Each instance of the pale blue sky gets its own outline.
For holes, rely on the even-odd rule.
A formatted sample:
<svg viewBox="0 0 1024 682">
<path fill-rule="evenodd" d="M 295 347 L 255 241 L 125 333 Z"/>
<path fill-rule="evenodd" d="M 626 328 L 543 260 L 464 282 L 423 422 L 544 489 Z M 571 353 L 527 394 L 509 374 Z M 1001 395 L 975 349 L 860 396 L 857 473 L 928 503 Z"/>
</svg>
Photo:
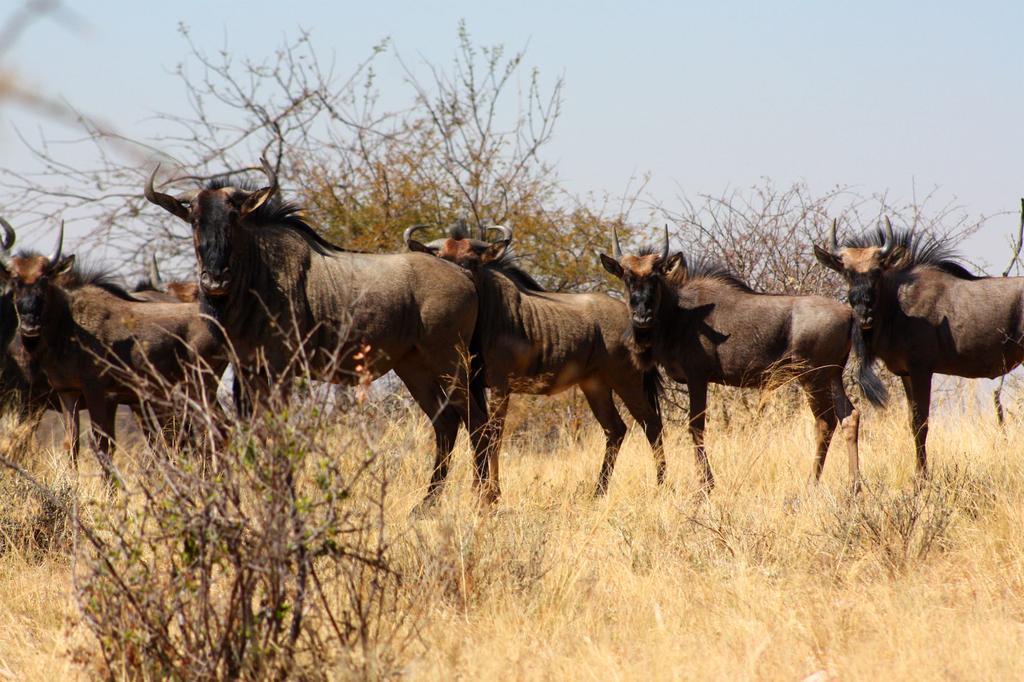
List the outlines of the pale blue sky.
<svg viewBox="0 0 1024 682">
<path fill-rule="evenodd" d="M 186 22 L 198 44 L 211 51 L 226 43 L 236 54 L 259 58 L 302 27 L 310 28 L 321 55 L 332 54 L 343 73 L 385 36 L 407 61 L 451 62 L 458 20 L 465 19 L 475 42 L 528 48 L 527 60 L 549 78 L 566 76 L 564 114 L 548 152 L 572 190 L 621 191 L 632 174 L 651 172 L 651 194 L 669 202 L 679 187 L 692 194 L 746 186 L 767 175 L 781 185 L 804 179 L 817 191 L 842 183 L 866 193 L 888 189 L 902 199 L 938 186 L 943 199 L 955 197 L 972 213 L 1014 212 L 1024 191 L 1024 176 L 1016 155 L 1024 147 L 1022 71 L 1024 3 L 740 2 L 696 3 L 671 2 L 360 3 L 246 2 L 111 2 L 68 0 L 67 4 L 88 21 L 88 29 L 75 32 L 48 18 L 32 26 L 6 59 L 24 78 L 133 134 L 153 112 L 183 109 L 182 88 L 170 72 L 187 51 L 176 25 Z M 57 125 L 5 107 L 0 110 L 0 151 L 4 164 L 20 169 L 28 160 L 12 130 L 13 123 L 31 136 L 38 125 L 59 133 Z M 1013 214 L 988 222 L 985 233 L 969 245 L 971 255 L 1002 267 L 1005 238 L 1017 221 Z M 380 89 L 406 93 L 395 60 L 379 61 Z"/>
</svg>

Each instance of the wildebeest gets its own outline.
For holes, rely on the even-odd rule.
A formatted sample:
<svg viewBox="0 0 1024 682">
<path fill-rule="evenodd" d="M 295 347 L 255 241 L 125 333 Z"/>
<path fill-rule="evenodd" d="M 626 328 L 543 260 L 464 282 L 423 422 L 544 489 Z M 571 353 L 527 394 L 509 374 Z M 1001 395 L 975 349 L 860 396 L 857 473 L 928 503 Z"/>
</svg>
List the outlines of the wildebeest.
<svg viewBox="0 0 1024 682">
<path fill-rule="evenodd" d="M 14 255 L 0 271 L 0 277 L 10 282 L 19 323 L 19 333 L 26 351 L 60 397 L 66 412 L 70 407 L 67 398 L 80 396 L 91 417 L 97 457 L 108 477 L 112 472 L 111 450 L 117 404 L 139 404 L 139 391 L 180 384 L 195 365 L 204 367 L 217 377 L 227 365 L 225 351 L 199 315 L 198 304 L 140 302 L 103 273 L 84 273 L 74 269 L 75 257 L 62 254 L 63 224 L 52 256 Z"/>
<path fill-rule="evenodd" d="M 617 234 L 613 234 L 614 258 L 601 253 L 604 268 L 624 282 L 632 322 L 631 339 L 635 356 L 642 367 L 660 365 L 672 379 L 687 384 L 690 400 L 690 428 L 697 460 L 704 476 L 705 489 L 713 488 L 714 480 L 705 451 L 703 439 L 708 383 L 742 387 L 762 387 L 770 384 L 778 373 L 795 374 L 806 395 L 817 425 L 816 454 L 811 479 L 819 480 L 833 433 L 841 423 L 847 444 L 849 472 L 853 489 L 859 490 L 858 436 L 859 416 L 843 389 L 842 373 L 849 354 L 853 316 L 847 307 L 824 297 L 756 293 L 733 272 L 707 258 L 690 263 L 682 253 L 670 254 L 667 226 L 662 250 L 646 249 L 635 255 L 623 256 Z"/>
<path fill-rule="evenodd" d="M 349 384 L 365 373 L 374 378 L 393 368 L 433 424 L 436 447 L 435 464 L 424 505 L 430 505 L 443 486 L 460 421 L 467 424 L 474 447 L 476 482 L 485 501 L 495 501 L 500 493 L 493 480 L 489 480 L 485 429 L 487 417 L 483 378 L 477 369 L 467 375 L 465 358 L 470 356 L 477 316 L 476 289 L 470 277 L 458 266 L 421 254 L 369 254 L 345 250 L 326 241 L 301 217 L 298 206 L 279 200 L 277 173 L 263 160 L 269 184 L 260 189 L 216 180 L 202 189 L 177 197 L 155 191 L 152 174 L 146 187 L 146 198 L 191 225 L 200 274 L 200 301 L 225 332 L 251 389 L 254 384 L 260 401 L 269 393 L 270 381 L 286 387 L 290 376 L 307 368 L 314 379 Z"/>
<path fill-rule="evenodd" d="M 970 273 L 958 260 L 948 244 L 934 237 L 893 228 L 887 217 L 883 228 L 838 243 L 834 221 L 831 229 L 829 249 L 815 246 L 815 255 L 823 265 L 840 273 L 848 283 L 848 299 L 856 318 L 854 349 L 861 357 L 860 385 L 868 398 L 878 406 L 886 403 L 886 390 L 873 370 L 875 357 L 881 359 L 889 370 L 901 378 L 909 406 L 919 474 L 927 473 L 926 445 L 932 374 L 945 374 L 972 378 L 1001 376 L 1024 362 L 1024 278 L 980 277 Z"/>
<path fill-rule="evenodd" d="M 146 276 L 138 281 L 130 292 L 137 298 L 148 301 L 161 302 L 174 302 L 178 301 L 192 303 L 198 301 L 198 283 L 185 281 L 172 281 L 168 283 L 164 283 L 160 274 L 155 254 L 151 254 L 147 269 Z"/>
<path fill-rule="evenodd" d="M 17 334 L 18 322 L 12 289 L 7 282 L 2 282 L 0 293 L 0 406 L 13 410 L 23 418 L 39 417 L 46 408 L 61 411 L 61 401 L 38 368 L 34 367 Z M 0 216 L 0 227 L 3 231 L 3 236 L 0 240 L 0 269 L 9 260 L 16 237 L 15 231 L 8 221 Z M 69 407 L 69 412 L 74 418 L 66 427 L 66 447 L 75 457 L 77 441 L 77 410 Z M 23 251 L 20 255 L 32 255 Z"/>
<path fill-rule="evenodd" d="M 618 395 L 634 418 L 641 424 L 655 454 L 657 483 L 664 482 L 665 469 L 659 401 L 660 375 L 656 367 L 642 373 L 633 362 L 624 339 L 630 323 L 625 304 L 604 294 L 549 293 L 515 263 L 510 250 L 512 231 L 505 226 L 492 226 L 502 237 L 494 243 L 472 238 L 461 223 L 449 229 L 448 236 L 423 244 L 413 238 L 415 233 L 426 226 L 414 226 L 406 230 L 403 237 L 409 250 L 423 251 L 463 266 L 474 274 L 479 300 L 478 335 L 486 369 L 487 384 L 491 389 L 491 448 L 499 450 L 510 393 L 551 395 L 578 385 L 606 435 L 606 448 L 595 494 L 605 494 L 626 429 L 614 402 L 613 393 Z"/>
</svg>

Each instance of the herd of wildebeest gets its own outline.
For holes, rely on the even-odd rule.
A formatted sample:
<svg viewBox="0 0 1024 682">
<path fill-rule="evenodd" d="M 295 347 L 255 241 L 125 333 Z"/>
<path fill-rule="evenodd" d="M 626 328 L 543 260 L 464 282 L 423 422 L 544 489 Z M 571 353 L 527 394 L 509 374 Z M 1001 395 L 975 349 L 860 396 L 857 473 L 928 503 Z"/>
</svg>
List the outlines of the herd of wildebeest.
<svg viewBox="0 0 1024 682">
<path fill-rule="evenodd" d="M 885 225 L 840 243 L 833 221 L 828 245 L 813 245 L 817 261 L 846 278 L 849 306 L 822 296 L 759 293 L 709 255 L 691 258 L 670 249 L 667 227 L 660 246 L 625 255 L 614 233 L 612 255 L 600 254 L 601 265 L 625 285 L 625 301 L 605 294 L 548 292 L 511 256 L 512 230 L 503 226 L 451 226 L 430 242 L 415 239 L 432 226 L 416 225 L 404 231 L 405 252 L 384 254 L 353 251 L 329 243 L 309 223 L 298 205 L 281 200 L 276 171 L 264 160 L 265 186 L 225 177 L 175 197 L 154 189 L 155 169 L 144 189 L 146 199 L 191 225 L 199 281 L 162 284 L 155 272 L 131 292 L 103 271 L 89 271 L 63 252 L 63 226 L 52 255 L 12 250 L 16 230 L 2 218 L 0 319 L 3 353 L 0 384 L 7 406 L 27 414 L 53 408 L 63 414 L 70 457 L 77 463 L 79 408 L 90 411 L 95 453 L 108 477 L 113 467 L 114 414 L 118 405 L 139 406 L 146 391 L 191 389 L 215 395 L 220 373 L 234 364 L 236 406 L 242 416 L 265 406 L 299 374 L 330 383 L 351 383 L 394 371 L 430 420 L 435 435 L 435 460 L 424 504 L 429 505 L 441 491 L 460 424 L 468 429 L 474 454 L 476 486 L 487 503 L 499 498 L 498 454 L 511 393 L 550 395 L 576 385 L 604 430 L 607 445 L 595 492 L 605 493 L 627 428 L 616 408 L 614 394 L 642 427 L 654 453 L 657 481 L 663 483 L 666 468 L 660 400 L 663 375 L 688 387 L 690 432 L 705 491 L 715 484 L 703 443 L 709 384 L 762 388 L 786 371 L 800 383 L 817 426 L 812 480 L 820 477 L 833 432 L 842 427 L 853 490 L 859 489 L 858 413 L 845 392 L 842 374 L 852 348 L 857 361 L 856 382 L 870 403 L 885 405 L 887 392 L 874 367 L 877 359 L 901 379 L 908 399 L 919 474 L 924 475 L 932 374 L 997 378 L 1024 360 L 1024 278 L 979 277 L 966 270 L 940 239 Z M 212 379 L 195 381 L 188 369 L 199 364 Z"/>
</svg>

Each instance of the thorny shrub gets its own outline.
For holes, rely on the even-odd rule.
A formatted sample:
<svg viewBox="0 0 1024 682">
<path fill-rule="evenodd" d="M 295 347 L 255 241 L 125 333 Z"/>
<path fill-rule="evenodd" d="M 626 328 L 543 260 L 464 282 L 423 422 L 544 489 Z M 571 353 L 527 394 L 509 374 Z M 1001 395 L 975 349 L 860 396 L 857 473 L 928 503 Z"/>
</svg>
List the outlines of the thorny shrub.
<svg viewBox="0 0 1024 682">
<path fill-rule="evenodd" d="M 415 632 L 415 608 L 401 602 L 401 578 L 389 560 L 390 543 L 384 532 L 384 508 L 388 487 L 386 463 L 375 451 L 357 400 L 344 415 L 323 409 L 314 400 L 275 401 L 225 438 L 197 438 L 191 452 L 167 446 L 178 439 L 153 439 L 145 476 L 122 481 L 123 489 L 110 498 L 86 506 L 79 516 L 81 534 L 74 576 L 77 597 L 86 622 L 98 641 L 102 660 L 94 660 L 97 673 L 135 677 L 188 679 L 322 677 L 337 673 L 379 677 L 394 674 L 402 652 Z"/>
</svg>

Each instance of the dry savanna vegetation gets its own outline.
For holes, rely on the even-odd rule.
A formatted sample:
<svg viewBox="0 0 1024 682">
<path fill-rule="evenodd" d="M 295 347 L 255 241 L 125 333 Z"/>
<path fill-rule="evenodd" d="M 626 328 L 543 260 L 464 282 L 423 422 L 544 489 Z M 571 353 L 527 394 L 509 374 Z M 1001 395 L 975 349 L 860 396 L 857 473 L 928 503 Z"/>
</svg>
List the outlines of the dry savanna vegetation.
<svg viewBox="0 0 1024 682">
<path fill-rule="evenodd" d="M 698 480 L 685 430 L 669 430 L 669 485 L 656 488 L 649 448 L 638 431 L 627 440 L 607 499 L 590 497 L 603 448 L 603 435 L 588 418 L 576 432 L 563 427 L 577 408 L 570 396 L 558 401 L 558 416 L 538 417 L 538 402 L 519 401 L 503 463 L 505 497 L 499 507 L 482 514 L 471 487 L 468 444 L 460 442 L 455 473 L 439 507 L 423 519 L 409 516 L 424 491 L 431 437 L 421 418 L 399 405 L 363 404 L 342 415 L 292 414 L 292 425 L 325 419 L 323 432 L 294 457 L 297 491 L 310 549 L 333 531 L 343 552 L 312 559 L 323 594 L 311 588 L 291 673 L 334 677 L 402 675 L 418 678 L 512 678 L 797 679 L 1009 679 L 1021 676 L 1024 552 L 1019 531 L 1024 500 L 1024 462 L 1013 452 L 1024 425 L 1016 418 L 999 427 L 992 413 L 943 411 L 933 424 L 931 480 L 916 482 L 906 416 L 898 406 L 864 419 L 862 455 L 867 489 L 859 499 L 848 497 L 843 462 L 833 452 L 821 487 L 806 487 L 813 427 L 809 416 L 778 393 L 760 407 L 744 407 L 731 391 L 717 392 L 733 409 L 712 412 L 707 441 L 720 485 L 709 499 L 696 494 Z M 190 524 L 217 525 L 195 492 L 186 505 L 170 484 L 190 475 L 186 462 L 156 461 L 139 441 L 120 454 L 126 492 L 108 498 L 92 461 L 75 477 L 56 444 L 26 439 L 26 428 L 7 421 L 4 439 L 17 439 L 18 464 L 44 488 L 37 492 L 24 477 L 4 475 L 0 569 L 0 672 L 13 680 L 98 675 L 161 676 L 169 671 L 156 656 L 140 667 L 140 657 L 157 651 L 193 673 L 214 655 L 184 633 L 219 629 L 188 609 L 166 614 L 169 624 L 143 626 L 90 542 L 74 529 L 62 502 L 74 497 L 78 513 L 109 547 L 124 535 L 122 551 L 103 553 L 156 619 L 160 605 L 207 600 L 218 614 L 228 612 L 227 553 L 196 573 L 219 584 L 210 591 L 151 561 L 174 563 L 186 574 Z M 262 481 L 239 460 L 222 477 L 241 495 L 239 523 L 256 539 L 282 531 L 280 517 L 259 514 L 260 504 L 278 505 L 270 473 Z M 254 563 L 293 550 L 254 543 L 240 551 Z M 288 451 L 289 426 L 272 425 L 279 452 Z M 246 663 L 276 670 L 271 648 Z M 337 488 L 322 489 L 323 476 L 332 477 Z M 329 506 L 337 528 L 326 532 Z M 327 499 L 344 488 L 354 495 Z M 291 595 L 293 576 L 281 585 Z M 170 643 L 154 643 L 161 630 Z"/>
</svg>

